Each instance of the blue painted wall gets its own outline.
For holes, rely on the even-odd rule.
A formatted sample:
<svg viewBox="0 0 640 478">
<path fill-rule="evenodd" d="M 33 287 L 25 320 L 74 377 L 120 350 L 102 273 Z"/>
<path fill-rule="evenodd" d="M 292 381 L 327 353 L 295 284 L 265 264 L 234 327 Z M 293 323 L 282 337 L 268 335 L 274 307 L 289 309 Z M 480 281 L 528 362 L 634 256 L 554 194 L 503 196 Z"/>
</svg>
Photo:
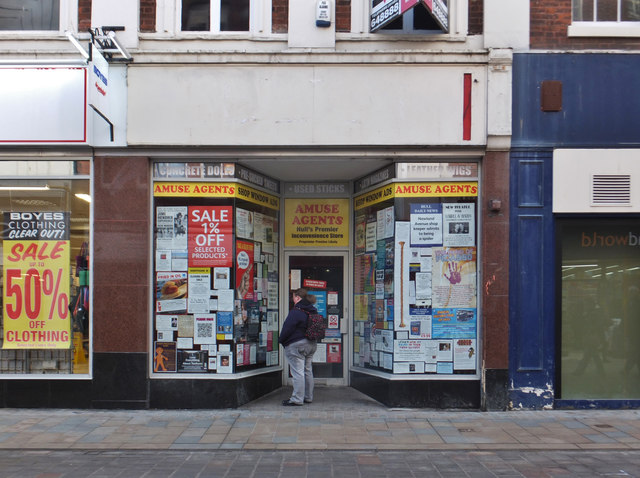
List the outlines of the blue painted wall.
<svg viewBox="0 0 640 478">
<path fill-rule="evenodd" d="M 514 55 L 513 72 L 513 124 L 512 147 L 540 146 L 545 147 L 637 147 L 640 143 L 640 54 L 553 54 L 533 53 Z M 543 80 L 557 80 L 563 83 L 563 107 L 561 112 L 541 112 L 540 107 L 540 85 Z"/>
<path fill-rule="evenodd" d="M 611 148 L 640 147 L 640 54 L 597 54 L 527 53 L 514 55 L 513 72 L 513 125 L 510 182 L 510 334 L 509 364 L 510 382 L 509 392 L 512 408 L 549 408 L 554 406 L 555 391 L 556 325 L 555 229 L 552 208 L 552 157 L 554 148 Z M 542 112 L 540 108 L 540 89 L 542 80 L 554 80 L 563 82 L 562 112 Z"/>
</svg>

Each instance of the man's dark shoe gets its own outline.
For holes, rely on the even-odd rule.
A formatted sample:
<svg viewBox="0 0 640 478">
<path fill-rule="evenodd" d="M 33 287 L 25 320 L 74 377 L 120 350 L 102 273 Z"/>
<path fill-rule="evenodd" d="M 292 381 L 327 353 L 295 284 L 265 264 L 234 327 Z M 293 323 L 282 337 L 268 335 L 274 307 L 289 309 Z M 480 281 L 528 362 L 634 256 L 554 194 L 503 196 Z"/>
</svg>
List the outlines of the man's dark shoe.
<svg viewBox="0 0 640 478">
<path fill-rule="evenodd" d="M 289 399 L 285 400 L 283 400 L 282 405 L 285 406 L 301 406 L 304 404 L 300 403 L 297 403 L 293 402 Z"/>
</svg>

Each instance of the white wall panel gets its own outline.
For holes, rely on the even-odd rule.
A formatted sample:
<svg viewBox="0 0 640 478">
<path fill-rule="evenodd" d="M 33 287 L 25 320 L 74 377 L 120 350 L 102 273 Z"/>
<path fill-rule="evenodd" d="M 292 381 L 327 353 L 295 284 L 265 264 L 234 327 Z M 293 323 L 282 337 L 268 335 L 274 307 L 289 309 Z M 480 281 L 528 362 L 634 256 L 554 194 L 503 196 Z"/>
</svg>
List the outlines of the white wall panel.
<svg viewBox="0 0 640 478">
<path fill-rule="evenodd" d="M 553 160 L 553 213 L 635 213 L 640 212 L 640 150 L 636 149 L 559 149 L 554 151 Z M 592 187 L 594 175 L 621 175 L 630 177 L 630 199 L 628 205 L 594 205 L 592 198 Z"/>
<path fill-rule="evenodd" d="M 130 145 L 440 145 L 483 145 L 486 141 L 486 68 L 479 66 L 387 66 L 331 65 L 323 66 L 287 65 L 244 66 L 237 65 L 137 67 L 133 65 L 129 68 L 128 141 Z M 463 89 L 463 73 L 472 73 L 473 77 L 471 141 L 462 141 Z"/>
</svg>

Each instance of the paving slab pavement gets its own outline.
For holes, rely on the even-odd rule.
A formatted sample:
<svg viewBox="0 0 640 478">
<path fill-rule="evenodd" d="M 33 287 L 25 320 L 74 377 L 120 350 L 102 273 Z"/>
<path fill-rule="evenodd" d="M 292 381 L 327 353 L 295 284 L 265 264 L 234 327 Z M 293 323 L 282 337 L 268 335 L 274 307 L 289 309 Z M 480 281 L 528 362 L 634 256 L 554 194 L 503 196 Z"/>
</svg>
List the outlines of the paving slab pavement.
<svg viewBox="0 0 640 478">
<path fill-rule="evenodd" d="M 542 451 L 605 450 L 628 451 L 640 450 L 640 410 L 523 411 L 493 412 L 447 410 L 403 409 L 390 409 L 351 388 L 317 387 L 314 403 L 300 407 L 283 407 L 280 402 L 289 396 L 291 389 L 284 388 L 237 409 L 209 410 L 102 410 L 40 409 L 0 409 L 0 450 L 30 450 L 125 451 L 129 450 L 214 451 L 356 451 L 392 452 L 461 450 L 481 452 L 487 450 L 535 450 Z"/>
<path fill-rule="evenodd" d="M 210 477 L 239 478 L 324 478 L 342 477 L 357 478 L 398 478 L 403 477 L 450 478 L 511 478 L 640 477 L 640 451 L 593 451 L 567 450 L 561 451 L 515 450 L 478 451 L 469 450 L 445 451 L 289 451 L 230 451 L 122 450 L 88 451 L 75 450 L 31 451 L 0 450 L 0 478 L 104 478 L 111 477 L 134 478 L 206 478 Z"/>
</svg>

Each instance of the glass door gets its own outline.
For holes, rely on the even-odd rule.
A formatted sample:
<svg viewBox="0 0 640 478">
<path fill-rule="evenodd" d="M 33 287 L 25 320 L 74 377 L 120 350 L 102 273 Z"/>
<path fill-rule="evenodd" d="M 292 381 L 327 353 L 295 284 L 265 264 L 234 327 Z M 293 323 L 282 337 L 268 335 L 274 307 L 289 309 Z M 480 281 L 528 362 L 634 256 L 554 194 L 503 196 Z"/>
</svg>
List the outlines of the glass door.
<svg viewBox="0 0 640 478">
<path fill-rule="evenodd" d="M 288 287 L 288 306 L 283 317 L 293 308 L 292 291 L 301 287 L 305 288 L 316 297 L 316 307 L 318 311 L 325 319 L 325 339 L 319 342 L 313 361 L 314 376 L 316 384 L 343 386 L 348 384 L 347 362 L 349 341 L 347 337 L 348 323 L 345 314 L 347 301 L 346 288 L 346 267 L 347 253 L 314 253 L 305 251 L 304 255 L 299 252 L 285 254 L 285 258 L 289 280 Z M 291 384 L 288 363 L 284 368 L 285 375 L 284 379 L 287 384 Z"/>
</svg>

